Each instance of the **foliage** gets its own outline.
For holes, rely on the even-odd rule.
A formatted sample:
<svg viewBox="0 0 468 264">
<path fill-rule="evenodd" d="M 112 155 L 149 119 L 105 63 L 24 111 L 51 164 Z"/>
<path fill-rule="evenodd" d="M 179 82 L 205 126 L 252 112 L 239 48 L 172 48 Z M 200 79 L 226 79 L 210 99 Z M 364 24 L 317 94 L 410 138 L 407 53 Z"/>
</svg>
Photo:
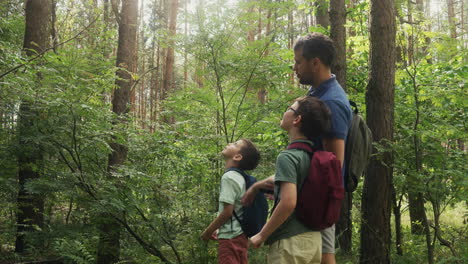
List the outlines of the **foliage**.
<svg viewBox="0 0 468 264">
<path fill-rule="evenodd" d="M 38 259 L 42 256 L 61 257 L 65 263 L 89 263 L 95 261 L 98 238 L 99 215 L 106 212 L 118 219 L 125 228 L 121 238 L 121 262 L 146 263 L 162 263 L 152 250 L 156 248 L 173 263 L 216 263 L 216 243 L 200 241 L 199 234 L 217 214 L 220 177 L 224 169 L 223 160 L 219 154 L 226 144 L 243 137 L 252 139 L 261 151 L 262 159 L 259 167 L 251 173 L 261 179 L 273 174 L 276 155 L 287 143 L 287 137 L 278 125 L 284 109 L 294 98 L 304 95 L 307 88 L 295 84 L 291 76 L 292 51 L 288 48 L 292 38 L 308 29 L 317 30 L 306 22 L 314 10 L 309 1 L 247 1 L 237 6 L 221 5 L 216 1 L 204 1 L 186 15 L 190 28 L 190 35 L 177 35 L 176 52 L 187 52 L 186 66 L 190 77 L 184 81 L 181 67 L 175 70 L 177 89 L 155 107 L 160 120 L 144 120 L 155 132 L 140 126 L 142 117 L 132 114 L 125 117 L 126 122 L 113 127 L 110 99 L 115 81 L 114 56 L 117 32 L 115 22 L 104 22 L 102 9 L 91 1 L 66 1 L 57 6 L 57 29 L 60 41 L 69 41 L 33 61 L 28 61 L 21 52 L 24 20 L 20 1 L 5 1 L 0 4 L 0 74 L 20 65 L 19 69 L 0 78 L 0 197 L 3 206 L 0 210 L 0 254 L 9 262 L 18 257 L 14 254 L 17 184 L 17 163 L 18 145 L 16 123 L 21 102 L 32 101 L 41 118 L 28 142 L 38 144 L 44 152 L 44 164 L 35 164 L 44 176 L 26 184 L 28 191 L 46 196 L 46 224 L 38 236 L 29 238 L 44 241 L 46 253 L 31 249 L 24 259 Z M 420 190 L 427 200 L 426 209 L 432 222 L 439 216 L 442 236 L 451 242 L 458 256 L 453 255 L 448 248 L 436 244 L 436 263 L 467 262 L 466 227 L 459 222 L 445 217 L 456 211 L 452 219 L 466 218 L 467 184 L 464 165 L 466 151 L 458 145 L 467 141 L 466 126 L 466 51 L 461 43 L 449 38 L 445 32 L 425 31 L 423 25 L 401 26 L 399 39 L 401 47 L 408 47 L 408 33 L 416 34 L 417 47 L 427 46 L 425 51 L 417 53 L 415 64 L 402 62 L 398 65 L 395 96 L 395 138 L 391 145 L 395 154 L 394 181 L 398 197 L 402 197 L 405 206 L 407 190 Z M 369 1 L 359 1 L 348 7 L 347 70 L 347 90 L 350 98 L 358 103 L 361 112 L 365 113 L 365 96 L 368 72 L 369 47 L 367 25 Z M 427 250 L 424 239 L 409 232 L 406 207 L 402 206 L 403 222 L 404 256 L 391 252 L 394 263 L 421 263 L 421 252 Z M 145 28 L 142 56 L 154 56 L 148 49 L 156 49 L 155 38 L 163 50 L 167 44 L 164 19 L 157 11 L 165 10 L 157 2 L 151 2 L 151 19 L 155 21 Z M 353 217 L 353 250 L 351 256 L 345 256 L 338 250 L 339 263 L 357 263 L 359 254 L 360 216 L 359 211 L 362 188 L 354 192 Z M 107 163 L 111 139 L 127 144 L 129 151 L 126 163 L 108 175 Z M 414 136 L 420 139 L 422 154 L 422 173 L 415 169 Z M 265 247 L 248 252 L 252 263 L 263 263 L 267 252 Z M 252 40 L 247 38 L 247 32 L 258 30 L 260 22 L 271 23 L 271 32 L 264 31 Z M 288 31 L 288 13 L 295 17 L 293 28 Z M 417 180 L 415 184 L 407 184 L 409 174 Z M 133 75 L 143 83 L 143 72 Z M 264 104 L 259 99 L 265 91 Z M 426 46 L 427 37 L 433 41 Z"/>
</svg>

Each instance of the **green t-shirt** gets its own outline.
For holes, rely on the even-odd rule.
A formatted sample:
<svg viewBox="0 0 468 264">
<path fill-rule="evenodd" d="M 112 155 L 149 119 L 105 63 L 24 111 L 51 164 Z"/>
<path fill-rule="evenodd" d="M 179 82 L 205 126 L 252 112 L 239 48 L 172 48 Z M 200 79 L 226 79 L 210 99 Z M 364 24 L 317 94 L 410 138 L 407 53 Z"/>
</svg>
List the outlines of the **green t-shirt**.
<svg viewBox="0 0 468 264">
<path fill-rule="evenodd" d="M 289 150 L 284 150 L 278 155 L 276 163 L 275 184 L 275 200 L 281 201 L 281 190 L 279 187 L 281 182 L 288 182 L 296 184 L 297 189 L 298 191 L 304 180 L 308 176 L 310 164 L 310 155 L 304 151 L 296 149 L 291 149 Z M 295 209 L 290 217 L 277 229 L 271 235 L 266 242 L 266 244 L 271 244 L 278 240 L 288 238 L 303 233 L 313 231 L 303 224 L 296 218 Z M 297 140 L 293 142 L 305 142 L 310 144 L 314 144 L 310 141 L 306 140 Z"/>
<path fill-rule="evenodd" d="M 234 209 L 238 217 L 242 218 L 242 208 L 241 199 L 244 194 L 246 189 L 244 177 L 239 173 L 235 171 L 228 171 L 223 175 L 221 179 L 219 200 L 219 204 L 218 215 L 222 212 L 224 208 L 224 203 L 230 204 L 234 204 Z M 218 238 L 223 239 L 231 239 L 237 237 L 243 233 L 240 223 L 235 219 L 234 214 L 226 223 L 219 228 L 218 233 Z"/>
</svg>

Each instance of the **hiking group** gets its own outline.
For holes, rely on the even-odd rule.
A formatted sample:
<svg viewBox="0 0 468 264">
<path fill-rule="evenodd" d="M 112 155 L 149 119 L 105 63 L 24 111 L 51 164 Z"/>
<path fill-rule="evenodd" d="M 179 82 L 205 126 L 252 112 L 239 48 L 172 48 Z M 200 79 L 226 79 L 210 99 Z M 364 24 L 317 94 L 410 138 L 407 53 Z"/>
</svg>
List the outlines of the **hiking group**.
<svg viewBox="0 0 468 264">
<path fill-rule="evenodd" d="M 298 98 L 286 108 L 279 126 L 287 132 L 289 140 L 288 148 L 280 152 L 276 161 L 275 174 L 258 182 L 244 172 L 256 168 L 260 159 L 260 153 L 254 144 L 248 139 L 242 139 L 227 145 L 222 152 L 226 170 L 221 179 L 220 187 L 218 215 L 204 231 L 201 236 L 202 240 L 216 239 L 218 243 L 218 263 L 248 263 L 248 247 L 258 248 L 264 244 L 269 246 L 267 257 L 267 264 L 306 264 L 319 263 L 330 264 L 335 263 L 335 223 L 338 219 L 346 181 L 344 174 L 348 165 L 344 161 L 347 136 L 351 126 L 354 122 L 350 104 L 344 91 L 331 72 L 331 65 L 335 55 L 334 42 L 328 37 L 319 33 L 312 33 L 298 39 L 294 46 L 294 70 L 300 83 L 311 87 L 306 96 Z M 263 193 L 274 191 L 274 206 L 267 222 L 268 206 Z"/>
</svg>

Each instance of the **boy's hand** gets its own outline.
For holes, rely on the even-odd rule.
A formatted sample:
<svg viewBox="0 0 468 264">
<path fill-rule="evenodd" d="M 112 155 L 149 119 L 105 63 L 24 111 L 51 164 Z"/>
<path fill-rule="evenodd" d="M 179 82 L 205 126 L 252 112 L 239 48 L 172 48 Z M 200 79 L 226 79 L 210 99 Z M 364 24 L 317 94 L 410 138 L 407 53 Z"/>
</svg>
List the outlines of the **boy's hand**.
<svg viewBox="0 0 468 264">
<path fill-rule="evenodd" d="M 218 239 L 217 234 L 218 234 L 218 230 L 216 230 L 211 234 L 210 239 L 213 240 L 217 240 Z"/>
<path fill-rule="evenodd" d="M 259 248 L 265 241 L 266 239 L 260 234 L 262 233 L 258 233 L 258 234 L 254 236 L 249 239 L 249 245 L 250 245 L 255 248 Z"/>
<path fill-rule="evenodd" d="M 210 232 L 207 230 L 205 230 L 201 235 L 201 239 L 205 241 L 207 241 L 211 239 L 212 240 L 217 240 L 217 230 L 213 231 L 215 232 Z"/>
<path fill-rule="evenodd" d="M 269 190 L 274 190 L 274 183 L 273 179 L 267 178 L 267 179 L 260 181 L 256 183 L 250 188 L 248 189 L 244 195 L 241 200 L 242 205 L 244 206 L 248 206 L 252 204 L 258 191 L 258 190 L 262 189 Z"/>
</svg>

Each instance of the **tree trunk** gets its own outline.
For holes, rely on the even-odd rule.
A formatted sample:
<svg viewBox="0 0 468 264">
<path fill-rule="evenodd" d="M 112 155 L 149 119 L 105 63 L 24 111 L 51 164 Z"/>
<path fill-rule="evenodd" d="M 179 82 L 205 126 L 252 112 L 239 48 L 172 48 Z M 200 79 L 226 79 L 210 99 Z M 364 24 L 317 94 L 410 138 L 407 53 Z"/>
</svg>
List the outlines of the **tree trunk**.
<svg viewBox="0 0 468 264">
<path fill-rule="evenodd" d="M 330 0 L 330 21 L 331 19 L 330 36 L 334 41 L 336 50 L 336 57 L 334 62 L 333 62 L 331 70 L 335 74 L 338 81 L 342 87 L 346 90 L 346 31 L 345 27 L 346 19 L 346 9 L 344 0 Z"/>
<path fill-rule="evenodd" d="M 344 27 L 346 20 L 346 9 L 344 0 L 330 0 L 330 19 L 331 23 L 330 32 L 330 37 L 334 40 L 336 51 L 336 57 L 331 68 L 341 86 L 346 90 L 346 32 Z M 352 193 L 347 193 L 343 201 L 342 205 L 340 218 L 336 226 L 336 235 L 340 249 L 341 249 L 346 253 L 350 253 L 352 245 L 352 222 L 351 218 L 352 200 Z"/>
<path fill-rule="evenodd" d="M 366 96 L 367 112 L 367 122 L 373 134 L 374 141 L 388 147 L 387 141 L 392 142 L 393 138 L 394 114 L 394 90 L 395 68 L 395 37 L 396 33 L 395 22 L 395 4 L 393 0 L 371 0 L 370 9 L 370 64 L 369 79 Z M 390 263 L 390 246 L 391 240 L 390 217 L 392 196 L 391 192 L 393 167 L 393 156 L 391 152 L 378 152 L 374 146 L 373 152 L 374 154 L 370 162 L 365 179 L 362 197 L 362 218 L 360 263 L 376 263 L 383 264 Z"/>
<path fill-rule="evenodd" d="M 346 192 L 342 203 L 339 221 L 336 224 L 335 236 L 336 236 L 339 247 L 345 254 L 350 254 L 352 249 L 352 216 L 351 212 L 352 208 L 352 192 Z"/>
<path fill-rule="evenodd" d="M 127 0 L 122 2 L 122 8 L 120 13 L 119 26 L 119 33 L 116 66 L 123 68 L 116 71 L 117 76 L 116 87 L 112 101 L 112 110 L 119 118 L 116 122 L 125 122 L 124 115 L 129 112 L 130 92 L 133 82 L 131 73 L 134 69 L 137 27 L 138 5 L 138 0 Z M 120 234 L 121 226 L 110 214 L 104 213 L 101 218 L 99 227 L 100 233 L 97 255 L 97 263 L 100 264 L 116 263 L 119 259 L 120 251 Z M 111 172 L 117 167 L 123 164 L 126 159 L 128 149 L 125 145 L 111 141 L 112 152 L 109 157 L 108 164 L 109 179 L 111 180 Z"/>
<path fill-rule="evenodd" d="M 167 96 L 168 92 L 174 88 L 174 40 L 176 33 L 177 12 L 178 10 L 178 0 L 171 0 L 169 21 L 169 43 L 167 49 L 166 59 L 165 64 L 165 69 L 163 85 L 163 90 L 161 96 L 163 101 Z"/>
<path fill-rule="evenodd" d="M 17 201 L 18 202 L 17 221 L 17 229 L 15 247 L 15 252 L 22 254 L 28 245 L 39 247 L 43 246 L 43 243 L 36 245 L 29 244 L 26 240 L 25 233 L 34 231 L 34 226 L 43 227 L 44 218 L 43 214 L 44 210 L 44 197 L 39 194 L 29 192 L 25 187 L 26 183 L 37 179 L 41 177 L 40 172 L 43 154 L 39 145 L 31 141 L 30 139 L 38 136 L 39 132 L 37 128 L 40 121 L 40 116 L 37 107 L 38 103 L 31 100 L 28 100 L 21 103 L 18 115 L 18 125 L 17 129 L 18 133 L 19 149 L 17 157 L 18 163 L 18 177 L 19 187 Z M 50 26 L 52 6 L 51 0 L 27 0 L 25 8 L 26 23 L 23 48 L 27 56 L 33 56 L 44 51 L 48 47 L 50 36 Z M 38 73 L 38 80 L 36 83 L 39 87 L 41 77 Z"/>
<path fill-rule="evenodd" d="M 457 37 L 456 24 L 455 9 L 454 4 L 454 0 L 447 0 L 447 9 L 448 15 L 450 38 L 456 39 Z"/>
<path fill-rule="evenodd" d="M 328 1 L 326 0 L 317 0 L 319 1 L 315 1 L 316 11 L 316 21 L 317 25 L 319 25 L 325 28 L 326 29 L 329 27 L 330 23 L 330 19 L 328 11 Z"/>
<path fill-rule="evenodd" d="M 397 254 L 401 256 L 403 255 L 403 247 L 402 249 L 403 242 L 403 238 L 401 224 L 401 198 L 397 201 L 396 191 L 393 184 L 392 185 L 392 195 L 393 211 L 395 220 L 395 242 L 396 246 Z"/>
</svg>

